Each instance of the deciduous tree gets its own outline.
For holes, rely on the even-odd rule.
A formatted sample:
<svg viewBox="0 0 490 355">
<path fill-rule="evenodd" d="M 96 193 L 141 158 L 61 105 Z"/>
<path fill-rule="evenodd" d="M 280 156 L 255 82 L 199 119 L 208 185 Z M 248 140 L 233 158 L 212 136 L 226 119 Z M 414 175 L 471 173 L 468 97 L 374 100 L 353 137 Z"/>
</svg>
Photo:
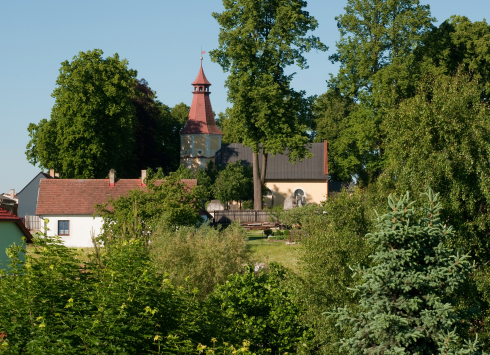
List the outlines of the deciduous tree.
<svg viewBox="0 0 490 355">
<path fill-rule="evenodd" d="M 31 139 L 27 147 L 26 156 L 33 165 L 39 164 L 42 169 L 54 169 L 60 172 L 60 177 L 69 178 L 105 178 L 111 167 L 115 169 L 120 177 L 129 177 L 137 173 L 134 164 L 135 139 L 134 135 L 135 119 L 135 109 L 130 99 L 134 95 L 136 71 L 128 68 L 128 61 L 119 59 L 117 52 L 113 57 L 102 58 L 103 52 L 98 49 L 87 52 L 81 52 L 70 61 L 63 62 L 56 82 L 57 86 L 52 95 L 55 99 L 50 121 L 43 119 L 38 125 L 31 123 L 28 128 Z"/>
<path fill-rule="evenodd" d="M 298 0 L 287 2 L 272 0 L 258 2 L 253 0 L 222 0 L 225 10 L 221 13 L 212 13 L 221 27 L 219 38 L 220 45 L 218 49 L 211 51 L 211 59 L 221 65 L 224 70 L 231 72 L 226 82 L 228 90 L 228 100 L 234 105 L 230 110 L 230 123 L 237 129 L 244 145 L 250 146 L 253 152 L 254 196 L 254 205 L 256 209 L 262 209 L 262 199 L 261 188 L 265 179 L 267 159 L 268 154 L 283 153 L 287 147 L 289 156 L 292 162 L 308 154 L 306 127 L 298 118 L 304 96 L 304 92 L 296 92 L 289 87 L 293 75 L 286 75 L 284 69 L 288 66 L 296 63 L 300 68 L 306 68 L 306 60 L 302 54 L 312 49 L 327 50 L 317 37 L 306 35 L 308 31 L 313 30 L 318 26 L 317 21 L 305 11 L 306 1 Z M 259 154 L 262 150 L 263 155 L 261 174 L 259 177 Z"/>
</svg>

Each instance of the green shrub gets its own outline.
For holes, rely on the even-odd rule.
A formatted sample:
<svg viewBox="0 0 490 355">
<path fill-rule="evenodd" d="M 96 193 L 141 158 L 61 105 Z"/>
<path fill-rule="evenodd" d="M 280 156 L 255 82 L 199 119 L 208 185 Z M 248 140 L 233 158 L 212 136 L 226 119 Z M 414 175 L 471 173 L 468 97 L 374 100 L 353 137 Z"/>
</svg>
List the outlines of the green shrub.
<svg viewBox="0 0 490 355">
<path fill-rule="evenodd" d="M 160 226 L 152 236 L 151 249 L 157 268 L 163 273 L 167 273 L 170 279 L 175 285 L 198 289 L 201 297 L 211 292 L 217 284 L 224 283 L 229 275 L 242 270 L 242 265 L 249 262 L 249 253 L 246 245 L 247 239 L 245 230 L 237 222 L 222 230 L 217 230 L 206 225 L 199 228 L 191 227 L 181 227 L 176 231 Z"/>
<path fill-rule="evenodd" d="M 309 235 L 302 240 L 303 248 L 301 255 L 301 262 L 302 274 L 297 277 L 298 301 L 304 303 L 307 309 L 305 318 L 305 322 L 312 325 L 315 336 L 309 346 L 312 351 L 318 351 L 325 354 L 338 353 L 338 343 L 345 334 L 335 327 L 334 319 L 327 319 L 322 313 L 326 311 L 332 311 L 338 307 L 355 307 L 358 300 L 348 289 L 356 284 L 351 267 L 357 265 L 368 266 L 370 262 L 368 256 L 371 250 L 366 244 L 365 235 L 373 225 L 374 205 L 369 194 L 358 189 L 352 196 L 344 190 L 336 198 L 327 200 L 322 209 L 322 213 L 316 208 L 301 207 L 296 209 L 300 210 L 304 208 L 310 214 L 305 213 L 301 219 L 303 222 L 302 229 Z"/>
<path fill-rule="evenodd" d="M 126 354 L 157 352 L 158 347 L 154 342 L 155 336 L 165 339 L 189 323 L 183 319 L 185 303 L 178 290 L 155 269 L 142 239 L 112 242 L 110 255 L 103 252 L 99 263 L 83 263 L 77 257 L 77 252 L 64 246 L 58 237 L 43 236 L 35 238 L 35 245 L 22 263 L 12 252 L 11 264 L 0 280 L 0 333 L 7 334 L 1 344 L 7 354 Z M 159 347 L 166 349 L 166 340 Z"/>
<path fill-rule="evenodd" d="M 239 347 L 244 338 L 250 341 L 250 351 L 256 354 L 283 354 L 297 351 L 297 347 L 306 342 L 311 335 L 307 327 L 301 324 L 302 311 L 301 304 L 295 301 L 287 277 L 288 270 L 275 263 L 271 263 L 268 272 L 264 271 L 254 272 L 254 266 L 247 267 L 244 274 L 231 275 L 226 283 L 218 286 L 206 302 L 208 306 L 211 329 L 207 330 L 211 334 L 217 334 L 218 339 L 225 339 L 233 345 Z"/>
<path fill-rule="evenodd" d="M 264 235 L 268 237 L 269 236 L 273 234 L 273 231 L 271 229 L 268 229 L 264 230 Z"/>
<path fill-rule="evenodd" d="M 275 236 L 282 236 L 283 234 L 281 230 L 275 230 L 273 234 Z"/>
<path fill-rule="evenodd" d="M 254 201 L 248 200 L 247 201 L 243 201 L 242 206 L 243 210 L 253 210 L 254 207 L 253 202 Z"/>
</svg>

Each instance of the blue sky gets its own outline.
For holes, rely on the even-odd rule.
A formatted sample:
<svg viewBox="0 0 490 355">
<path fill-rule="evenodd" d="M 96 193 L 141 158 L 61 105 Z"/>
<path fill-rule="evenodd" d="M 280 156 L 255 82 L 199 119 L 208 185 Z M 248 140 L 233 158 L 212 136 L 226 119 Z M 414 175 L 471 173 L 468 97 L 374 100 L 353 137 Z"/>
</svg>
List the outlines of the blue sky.
<svg viewBox="0 0 490 355">
<path fill-rule="evenodd" d="M 43 118 L 49 119 L 54 100 L 51 96 L 61 63 L 65 60 L 69 60 L 79 52 L 98 48 L 103 50 L 106 57 L 118 52 L 121 58 L 127 58 L 130 67 L 138 71 L 138 78 L 145 78 L 162 102 L 170 106 L 183 102 L 190 105 L 192 99 L 190 83 L 195 79 L 199 68 L 200 49 L 208 51 L 217 47 L 219 27 L 210 13 L 221 12 L 223 8 L 221 0 L 193 0 L 171 1 L 166 0 L 131 1 L 127 0 L 111 1 L 4 1 L 0 6 L 0 69 L 0 153 L 0 194 L 12 188 L 19 192 L 40 170 L 27 162 L 24 152 L 29 139 L 27 129 L 30 122 L 38 123 Z M 334 17 L 342 13 L 347 0 L 328 1 L 322 0 L 309 0 L 307 10 L 319 21 L 319 28 L 314 32 L 330 49 L 326 52 L 311 52 L 307 54 L 310 69 L 291 68 L 297 72 L 292 86 L 298 90 L 305 90 L 309 96 L 326 92 L 326 80 L 330 73 L 336 74 L 337 66 L 328 62 L 328 56 L 335 51 L 335 42 L 340 38 Z M 429 3 L 432 14 L 440 22 L 455 14 L 467 16 L 474 22 L 490 16 L 490 0 L 434 0 Z M 207 78 L 212 84 L 211 101 L 215 112 L 224 111 L 228 105 L 224 85 L 226 74 L 205 55 L 203 65 Z"/>
</svg>

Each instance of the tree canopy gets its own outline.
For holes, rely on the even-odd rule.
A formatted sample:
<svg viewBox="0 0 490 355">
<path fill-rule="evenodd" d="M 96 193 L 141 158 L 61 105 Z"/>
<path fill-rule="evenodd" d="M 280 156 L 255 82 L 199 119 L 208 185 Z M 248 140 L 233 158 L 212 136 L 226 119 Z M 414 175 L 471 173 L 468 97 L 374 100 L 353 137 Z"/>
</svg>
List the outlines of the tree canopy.
<svg viewBox="0 0 490 355">
<path fill-rule="evenodd" d="M 212 60 L 219 63 L 225 71 L 230 73 L 226 81 L 228 92 L 228 101 L 233 104 L 229 112 L 230 121 L 239 133 L 244 145 L 251 147 L 254 155 L 254 204 L 256 209 L 262 209 L 261 182 L 259 178 L 258 155 L 262 147 L 264 155 L 262 170 L 262 184 L 265 177 L 267 154 L 283 153 L 288 146 L 289 158 L 293 161 L 308 154 L 306 125 L 302 125 L 298 117 L 302 104 L 304 93 L 295 91 L 289 86 L 293 75 L 286 75 L 284 70 L 288 65 L 296 64 L 301 68 L 306 68 L 306 60 L 303 53 L 312 49 L 327 50 L 317 37 L 306 36 L 307 32 L 315 29 L 318 25 L 316 20 L 305 11 L 306 1 L 296 0 L 287 3 L 275 0 L 264 2 L 259 2 L 252 0 L 223 0 L 225 10 L 221 13 L 212 13 L 221 27 L 219 37 L 219 48 L 210 52 Z"/>
</svg>

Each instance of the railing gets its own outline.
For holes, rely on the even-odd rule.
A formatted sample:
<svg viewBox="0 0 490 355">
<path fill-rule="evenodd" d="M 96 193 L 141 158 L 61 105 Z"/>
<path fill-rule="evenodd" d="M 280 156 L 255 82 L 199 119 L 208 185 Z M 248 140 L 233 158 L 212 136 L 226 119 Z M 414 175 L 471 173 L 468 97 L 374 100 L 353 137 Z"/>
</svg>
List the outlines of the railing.
<svg viewBox="0 0 490 355">
<path fill-rule="evenodd" d="M 260 223 L 269 222 L 270 216 L 268 211 L 260 210 L 215 210 L 214 213 L 214 221 L 221 224 L 225 224 L 230 223 L 234 221 L 239 221 L 249 223 Z"/>
<path fill-rule="evenodd" d="M 22 218 L 24 224 L 28 230 L 39 231 L 41 228 L 41 218 L 38 216 L 32 216 L 26 215 L 25 218 Z"/>
</svg>

